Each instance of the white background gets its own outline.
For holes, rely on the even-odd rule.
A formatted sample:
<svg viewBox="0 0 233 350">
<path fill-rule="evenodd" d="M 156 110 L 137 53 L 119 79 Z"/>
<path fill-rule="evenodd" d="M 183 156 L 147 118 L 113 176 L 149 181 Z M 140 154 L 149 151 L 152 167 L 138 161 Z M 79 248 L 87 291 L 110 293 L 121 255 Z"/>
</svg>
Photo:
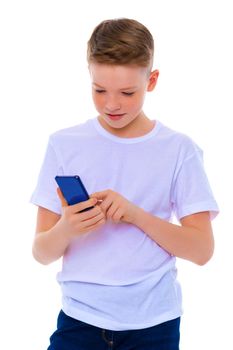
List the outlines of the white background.
<svg viewBox="0 0 233 350">
<path fill-rule="evenodd" d="M 139 20 L 149 28 L 155 39 L 155 67 L 161 71 L 156 91 L 148 95 L 145 104 L 145 111 L 151 119 L 157 119 L 175 129 L 190 135 L 204 150 L 206 171 L 222 213 L 213 221 L 216 243 L 215 255 L 207 265 L 200 267 L 183 260 L 178 261 L 179 279 L 183 286 L 184 308 L 181 329 L 181 350 L 229 349 L 233 346 L 231 316 L 233 311 L 232 298 L 232 218 L 232 154 L 233 150 L 231 121 L 233 110 L 232 106 L 233 56 L 232 39 L 233 27 L 231 1 L 185 0 L 135 1 L 89 1 L 31 0 L 11 1 L 0 1 L 0 88 L 1 146 L 1 252 L 0 256 L 1 296 L 1 345 L 6 349 L 45 350 L 48 345 L 48 338 L 55 328 L 57 314 L 60 308 L 60 291 L 54 277 L 60 266 L 60 261 L 48 266 L 43 266 L 34 261 L 31 254 L 31 246 L 35 228 L 36 208 L 28 202 L 36 183 L 38 174 L 44 154 L 49 134 L 58 129 L 76 124 L 96 116 L 91 99 L 89 78 L 86 60 L 86 43 L 94 27 L 105 18 L 128 17 Z"/>
</svg>

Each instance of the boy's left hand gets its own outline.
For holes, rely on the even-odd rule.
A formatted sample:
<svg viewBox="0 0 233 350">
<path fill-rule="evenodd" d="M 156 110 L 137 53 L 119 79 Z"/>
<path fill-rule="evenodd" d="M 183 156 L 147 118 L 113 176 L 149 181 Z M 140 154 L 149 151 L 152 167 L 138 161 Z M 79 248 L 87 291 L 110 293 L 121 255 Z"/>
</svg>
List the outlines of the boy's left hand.
<svg viewBox="0 0 233 350">
<path fill-rule="evenodd" d="M 104 190 L 106 191 L 96 192 L 91 194 L 89 198 L 97 198 L 101 203 L 99 205 L 104 213 L 105 213 L 106 218 L 111 220 L 116 223 L 118 223 L 121 221 L 129 223 L 134 223 L 134 221 L 138 207 L 118 193 L 113 191 L 114 190 Z"/>
</svg>

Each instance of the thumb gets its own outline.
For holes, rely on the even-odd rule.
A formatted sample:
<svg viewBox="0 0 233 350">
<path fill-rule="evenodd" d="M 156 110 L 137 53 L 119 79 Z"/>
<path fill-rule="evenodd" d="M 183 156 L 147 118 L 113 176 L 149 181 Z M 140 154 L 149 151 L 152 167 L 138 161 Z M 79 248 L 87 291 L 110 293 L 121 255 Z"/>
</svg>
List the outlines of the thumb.
<svg viewBox="0 0 233 350">
<path fill-rule="evenodd" d="M 96 199 L 101 200 L 105 199 L 106 195 L 107 197 L 108 191 L 102 191 L 100 192 L 96 192 L 91 194 L 90 197 L 91 198 L 98 198 Z"/>
<path fill-rule="evenodd" d="M 68 206 L 68 204 L 61 191 L 59 187 L 57 189 L 57 193 L 59 198 L 61 202 L 62 208 L 64 206 Z"/>
<path fill-rule="evenodd" d="M 93 193 L 88 196 L 91 198 L 92 200 L 92 198 L 97 200 L 97 202 L 102 202 L 103 200 L 101 196 L 100 196 L 98 192 L 94 193 Z"/>
</svg>

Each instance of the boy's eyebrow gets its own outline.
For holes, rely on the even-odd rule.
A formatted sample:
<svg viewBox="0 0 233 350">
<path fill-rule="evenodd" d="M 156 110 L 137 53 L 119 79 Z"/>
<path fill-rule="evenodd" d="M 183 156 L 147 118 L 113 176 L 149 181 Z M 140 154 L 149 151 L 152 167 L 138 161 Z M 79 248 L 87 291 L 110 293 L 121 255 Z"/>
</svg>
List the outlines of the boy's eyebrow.
<svg viewBox="0 0 233 350">
<path fill-rule="evenodd" d="M 137 86 L 129 86 L 131 87 L 126 87 L 119 90 L 128 90 L 137 88 Z M 93 85 L 94 85 L 100 88 L 105 89 L 105 88 L 98 84 L 94 82 L 93 81 Z"/>
</svg>

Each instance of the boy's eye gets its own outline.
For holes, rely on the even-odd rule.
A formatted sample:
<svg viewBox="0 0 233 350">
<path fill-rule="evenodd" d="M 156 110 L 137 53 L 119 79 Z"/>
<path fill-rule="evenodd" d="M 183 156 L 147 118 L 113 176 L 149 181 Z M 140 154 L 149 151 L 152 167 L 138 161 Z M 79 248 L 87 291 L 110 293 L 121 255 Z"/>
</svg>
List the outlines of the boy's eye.
<svg viewBox="0 0 233 350">
<path fill-rule="evenodd" d="M 131 96 L 135 93 L 133 92 L 122 92 L 123 95 L 127 96 Z M 95 89 L 95 92 L 100 94 L 106 92 L 105 90 L 101 89 Z"/>
<path fill-rule="evenodd" d="M 102 93 L 106 91 L 104 90 L 102 90 L 98 89 L 94 91 L 97 93 Z"/>
<path fill-rule="evenodd" d="M 131 96 L 135 93 L 133 92 L 121 92 L 125 95 L 127 96 Z"/>
</svg>

